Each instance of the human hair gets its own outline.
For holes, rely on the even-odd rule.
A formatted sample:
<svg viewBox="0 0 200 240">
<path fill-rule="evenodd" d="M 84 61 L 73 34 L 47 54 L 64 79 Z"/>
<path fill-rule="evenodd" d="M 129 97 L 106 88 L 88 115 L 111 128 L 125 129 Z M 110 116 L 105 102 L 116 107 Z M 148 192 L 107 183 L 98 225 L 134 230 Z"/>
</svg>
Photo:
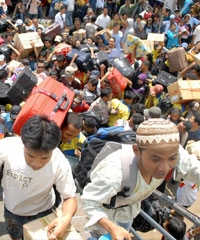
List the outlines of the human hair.
<svg viewBox="0 0 200 240">
<path fill-rule="evenodd" d="M 66 60 L 65 59 L 65 57 L 64 56 L 60 54 L 60 55 L 57 56 L 57 60 L 58 62 Z"/>
<path fill-rule="evenodd" d="M 50 76 L 54 75 L 58 76 L 58 74 L 56 70 L 51 70 L 49 74 Z"/>
<path fill-rule="evenodd" d="M 51 43 L 52 43 L 52 38 L 48 36 L 46 36 L 43 41 L 45 41 L 43 42 L 47 41 Z"/>
<path fill-rule="evenodd" d="M 109 40 L 112 39 L 114 40 L 114 43 L 116 41 L 114 37 L 110 37 Z"/>
<path fill-rule="evenodd" d="M 189 121 L 183 121 L 183 125 L 185 126 L 185 131 L 190 131 L 192 127 L 192 123 Z"/>
<path fill-rule="evenodd" d="M 200 114 L 196 112 L 193 112 L 193 116 L 195 117 L 194 122 L 197 122 L 200 127 Z"/>
<path fill-rule="evenodd" d="M 76 129 L 82 129 L 83 125 L 83 120 L 81 116 L 74 112 L 71 112 L 67 113 L 67 114 L 63 122 L 62 127 L 62 128 L 67 126 L 67 125 L 71 123 Z"/>
<path fill-rule="evenodd" d="M 190 72 L 186 74 L 186 78 L 192 80 L 198 80 L 197 76 L 196 75 L 196 74 Z"/>
<path fill-rule="evenodd" d="M 74 19 L 74 22 L 79 21 L 81 23 L 80 17 L 79 19 L 78 17 Z"/>
<path fill-rule="evenodd" d="M 106 87 L 102 89 L 101 92 L 101 96 L 102 98 L 105 97 L 109 96 L 112 92 L 112 88 L 108 87 Z"/>
<path fill-rule="evenodd" d="M 149 67 L 151 66 L 149 65 L 151 65 L 149 60 L 144 60 L 143 63 L 144 64 Z"/>
<path fill-rule="evenodd" d="M 2 79 L 7 78 L 8 74 L 8 72 L 4 69 L 0 69 L 0 80 L 4 80 Z"/>
<path fill-rule="evenodd" d="M 27 59 L 22 59 L 21 62 L 24 66 L 29 66 L 29 60 Z"/>
<path fill-rule="evenodd" d="M 139 113 L 143 115 L 144 109 L 146 109 L 145 105 L 140 103 L 136 103 L 133 108 L 133 110 L 137 113 Z"/>
<path fill-rule="evenodd" d="M 97 125 L 97 123 L 95 119 L 93 118 L 85 118 L 84 123 L 88 128 L 90 128 L 94 129 Z"/>
<path fill-rule="evenodd" d="M 136 131 L 138 127 L 144 120 L 144 116 L 142 114 L 138 113 L 134 113 L 134 115 L 133 113 L 130 119 L 130 121 L 134 122 L 133 123 L 133 126 L 132 130 L 135 131 Z"/>
<path fill-rule="evenodd" d="M 96 16 L 94 14 L 93 16 L 91 16 L 90 20 L 92 21 L 90 22 L 95 22 L 96 20 Z"/>
<path fill-rule="evenodd" d="M 43 63 L 44 64 L 45 63 L 44 60 L 39 60 L 37 61 L 37 65 L 38 67 L 38 63 Z"/>
<path fill-rule="evenodd" d="M 91 83 L 93 87 L 97 87 L 98 83 L 99 82 L 97 78 L 93 78 L 93 77 L 89 79 L 88 82 L 89 83 Z"/>
<path fill-rule="evenodd" d="M 119 26 L 121 25 L 117 22 L 115 22 L 114 24 L 113 22 L 113 27 Z"/>
<path fill-rule="evenodd" d="M 36 56 L 34 51 L 33 51 L 29 53 L 29 57 L 31 57 L 35 59 L 36 59 Z"/>
<path fill-rule="evenodd" d="M 185 222 L 184 222 L 178 217 L 171 216 L 165 221 L 167 221 L 167 225 L 166 226 L 167 230 L 172 236 L 178 240 L 182 240 L 183 239 L 186 232 L 186 226 Z"/>
<path fill-rule="evenodd" d="M 66 5 L 62 5 L 60 9 L 60 10 L 65 9 L 67 9 L 67 6 Z"/>
<path fill-rule="evenodd" d="M 40 52 L 39 55 L 39 56 L 46 57 L 47 56 L 47 52 L 48 51 L 44 50 Z"/>
<path fill-rule="evenodd" d="M 98 28 L 97 26 L 97 32 L 101 31 L 102 29 L 103 31 L 103 27 L 99 26 Z"/>
<path fill-rule="evenodd" d="M 124 99 L 134 99 L 134 93 L 133 92 L 128 90 L 129 91 L 125 91 L 124 95 Z"/>
<path fill-rule="evenodd" d="M 171 23 L 170 25 L 170 29 L 173 25 L 176 26 L 176 24 L 175 23 Z"/>
<path fill-rule="evenodd" d="M 181 110 L 178 108 L 172 108 L 171 110 L 170 108 L 169 114 L 179 114 L 181 117 Z"/>
<path fill-rule="evenodd" d="M 38 151 L 47 152 L 51 151 L 57 147 L 61 140 L 61 132 L 59 128 L 54 121 L 50 121 L 46 116 L 37 115 L 32 117 L 25 123 L 21 129 L 21 138 L 24 145 L 27 148 Z"/>
</svg>

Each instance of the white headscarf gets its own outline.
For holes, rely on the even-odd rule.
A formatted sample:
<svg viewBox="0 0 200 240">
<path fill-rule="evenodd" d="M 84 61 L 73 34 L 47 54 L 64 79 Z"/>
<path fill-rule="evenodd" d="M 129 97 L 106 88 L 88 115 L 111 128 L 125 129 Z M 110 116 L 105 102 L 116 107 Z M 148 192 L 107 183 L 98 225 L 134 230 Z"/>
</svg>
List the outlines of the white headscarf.
<svg viewBox="0 0 200 240">
<path fill-rule="evenodd" d="M 3 9 L 5 13 L 7 10 L 7 6 L 5 2 L 5 0 L 0 0 L 0 5 Z M 3 4 L 2 5 L 2 3 L 3 3 Z"/>
</svg>

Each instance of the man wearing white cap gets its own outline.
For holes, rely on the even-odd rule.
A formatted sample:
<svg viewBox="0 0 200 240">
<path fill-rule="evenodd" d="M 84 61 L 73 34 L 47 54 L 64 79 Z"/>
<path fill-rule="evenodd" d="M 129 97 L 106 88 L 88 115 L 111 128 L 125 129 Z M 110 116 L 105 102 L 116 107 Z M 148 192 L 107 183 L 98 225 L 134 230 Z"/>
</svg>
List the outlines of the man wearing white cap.
<svg viewBox="0 0 200 240">
<path fill-rule="evenodd" d="M 67 66 L 65 69 L 65 76 L 62 76 L 61 79 L 64 85 L 65 85 L 73 90 L 74 89 L 82 90 L 81 89 L 81 85 L 80 81 L 77 78 L 76 79 L 74 75 L 75 73 L 78 69 L 72 66 Z"/>
<path fill-rule="evenodd" d="M 168 21 L 163 21 L 163 25 L 165 25 L 165 34 L 167 34 L 170 29 L 170 26 L 173 22 L 176 26 L 177 28 L 177 23 L 175 21 L 175 15 L 171 14 L 173 15 L 170 15 L 170 20 Z"/>
<path fill-rule="evenodd" d="M 97 156 L 98 162 L 96 166 L 92 171 L 90 175 L 91 182 L 87 184 L 83 190 L 82 198 L 84 211 L 87 213 L 89 220 L 85 228 L 94 232 L 98 235 L 105 234 L 105 232 L 110 233 L 112 239 L 123 239 L 132 240 L 129 232 L 133 219 L 140 213 L 141 201 L 148 197 L 162 182 L 172 168 L 177 168 L 182 178 L 200 185 L 200 164 L 195 155 L 189 155 L 187 151 L 182 148 L 179 143 L 179 133 L 175 124 L 167 120 L 159 118 L 152 118 L 140 124 L 137 129 L 136 140 L 136 144 L 132 145 L 115 145 L 112 143 L 107 143 L 102 150 Z M 126 174 L 130 174 L 129 183 L 123 189 L 123 184 Z M 125 166 L 132 170 L 124 172 Z M 135 185 L 130 188 L 134 181 Z M 124 195 L 117 195 L 119 192 Z M 135 175 L 135 179 L 130 179 Z"/>
</svg>

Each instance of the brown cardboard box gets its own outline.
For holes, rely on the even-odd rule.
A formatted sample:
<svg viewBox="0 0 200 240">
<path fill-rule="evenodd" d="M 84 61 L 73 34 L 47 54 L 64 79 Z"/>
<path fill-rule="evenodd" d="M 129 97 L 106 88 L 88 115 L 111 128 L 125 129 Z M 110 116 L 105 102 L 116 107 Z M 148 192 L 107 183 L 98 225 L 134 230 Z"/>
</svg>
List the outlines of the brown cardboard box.
<svg viewBox="0 0 200 240">
<path fill-rule="evenodd" d="M 80 40 L 80 41 L 86 37 L 86 30 L 82 29 L 80 29 L 74 32 L 73 33 L 73 41 L 75 44 L 76 40 Z"/>
<path fill-rule="evenodd" d="M 33 51 L 33 46 L 32 48 L 31 42 L 34 42 L 36 47 L 39 53 L 44 46 L 44 45 L 40 37 L 37 32 L 27 32 L 29 33 L 16 34 L 14 40 L 14 45 L 17 50 L 22 50 L 21 53 L 21 58 L 24 58 L 29 56 L 29 53 Z"/>
<path fill-rule="evenodd" d="M 10 61 L 7 67 L 11 73 L 12 72 L 15 70 L 15 69 L 20 67 L 24 65 L 22 63 L 15 60 L 11 60 L 13 61 Z"/>
<path fill-rule="evenodd" d="M 165 36 L 164 34 L 150 33 L 148 33 L 147 41 L 148 40 L 149 41 L 164 42 Z"/>
<path fill-rule="evenodd" d="M 56 213 L 51 213 L 53 214 L 50 214 L 45 217 L 37 219 L 28 223 L 23 226 L 23 230 L 24 240 L 48 240 L 47 233 L 47 232 L 44 228 L 50 223 L 57 217 Z M 77 233 L 73 226 L 70 227 L 70 228 L 66 230 L 66 234 L 61 238 L 57 238 L 57 239 L 62 240 L 82 240 L 81 236 Z"/>
<path fill-rule="evenodd" d="M 147 48 L 151 50 L 151 52 L 154 51 L 154 41 L 146 40 L 142 40 L 142 41 Z"/>
<path fill-rule="evenodd" d="M 177 103 L 184 103 L 193 100 L 200 100 L 200 80 L 179 80 L 169 86 L 168 85 L 168 90 L 171 100 L 172 104 Z"/>
<path fill-rule="evenodd" d="M 200 66 L 200 52 L 199 54 L 193 55 L 192 56 L 196 64 Z"/>
</svg>

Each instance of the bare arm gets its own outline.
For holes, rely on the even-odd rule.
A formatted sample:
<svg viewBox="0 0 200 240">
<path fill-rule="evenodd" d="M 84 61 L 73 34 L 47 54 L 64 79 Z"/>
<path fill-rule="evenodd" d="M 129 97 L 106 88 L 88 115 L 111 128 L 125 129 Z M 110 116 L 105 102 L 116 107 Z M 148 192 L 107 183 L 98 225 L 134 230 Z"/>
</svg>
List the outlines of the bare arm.
<svg viewBox="0 0 200 240">
<path fill-rule="evenodd" d="M 180 74 L 183 78 L 189 69 L 190 70 L 195 64 L 196 66 L 196 63 L 194 62 L 188 66 L 181 71 Z"/>
</svg>

